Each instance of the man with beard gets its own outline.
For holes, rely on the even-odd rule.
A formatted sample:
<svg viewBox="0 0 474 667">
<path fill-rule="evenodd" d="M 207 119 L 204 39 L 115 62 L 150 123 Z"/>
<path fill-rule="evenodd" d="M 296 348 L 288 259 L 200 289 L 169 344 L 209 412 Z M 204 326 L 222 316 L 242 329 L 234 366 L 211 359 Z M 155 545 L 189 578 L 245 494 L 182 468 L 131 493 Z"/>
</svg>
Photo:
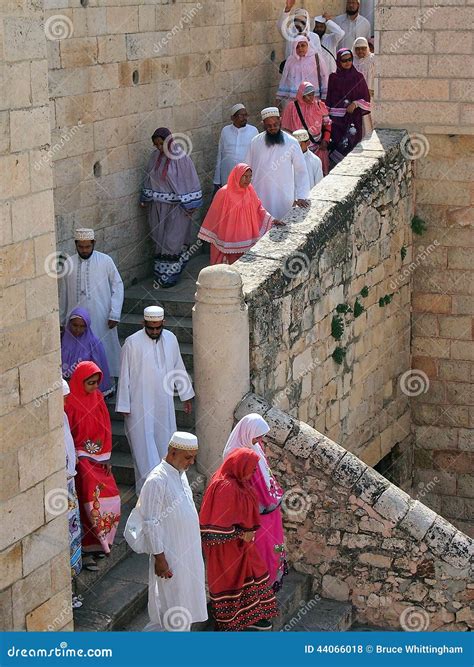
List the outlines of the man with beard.
<svg viewBox="0 0 474 667">
<path fill-rule="evenodd" d="M 117 328 L 120 319 L 124 296 L 123 282 L 111 257 L 95 250 L 95 235 L 93 229 L 81 228 L 75 230 L 74 236 L 77 253 L 67 258 L 59 275 L 59 291 L 60 325 L 64 327 L 72 310 L 78 307 L 86 308 L 91 318 L 91 329 L 103 344 L 111 377 L 118 377 L 120 362 L 120 347 Z"/>
<path fill-rule="evenodd" d="M 185 369 L 176 336 L 169 331 L 164 330 L 164 309 L 157 306 L 151 306 L 144 309 L 144 328 L 126 339 L 122 349 L 120 376 L 117 394 L 116 412 L 124 414 L 125 430 L 134 461 L 137 496 L 149 472 L 167 455 L 169 439 L 176 429 L 176 422 L 174 406 L 174 392 L 178 392 L 180 398 L 184 403 L 184 411 L 189 414 L 192 409 L 191 397 L 195 396 L 190 379 Z"/>
<path fill-rule="evenodd" d="M 336 72 L 336 54 L 339 44 L 343 38 L 345 33 L 337 23 L 330 17 L 328 13 L 323 14 L 315 17 L 314 31 L 318 36 L 321 42 L 322 54 L 328 68 L 329 74 Z"/>
<path fill-rule="evenodd" d="M 264 130 L 252 140 L 245 162 L 251 167 L 253 176 L 253 186 L 264 208 L 275 218 L 281 221 L 294 205 L 305 208 L 310 206 L 308 199 L 310 190 L 305 161 L 297 140 L 281 130 L 280 111 L 275 107 L 270 107 L 262 110 L 261 114 Z"/>
<path fill-rule="evenodd" d="M 371 26 L 369 21 L 364 17 L 359 14 L 360 5 L 359 0 L 347 0 L 346 5 L 346 13 L 337 16 L 333 19 L 345 33 L 343 39 L 339 45 L 339 49 L 344 48 L 351 49 L 356 38 L 360 37 L 371 38 Z"/>
<path fill-rule="evenodd" d="M 243 162 L 248 150 L 251 141 L 258 133 L 257 127 L 248 124 L 248 113 L 244 105 L 240 103 L 234 105 L 231 109 L 231 116 L 232 124 L 225 126 L 222 130 L 218 147 L 217 159 L 214 177 L 214 185 L 216 190 L 227 183 L 230 172 L 237 164 Z"/>
</svg>

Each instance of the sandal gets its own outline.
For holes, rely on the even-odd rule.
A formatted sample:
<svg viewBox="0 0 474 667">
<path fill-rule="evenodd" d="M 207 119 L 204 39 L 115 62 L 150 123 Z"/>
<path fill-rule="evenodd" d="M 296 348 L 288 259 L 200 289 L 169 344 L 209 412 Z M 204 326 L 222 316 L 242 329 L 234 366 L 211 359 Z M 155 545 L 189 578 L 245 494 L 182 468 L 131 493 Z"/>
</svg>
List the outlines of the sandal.
<svg viewBox="0 0 474 667">
<path fill-rule="evenodd" d="M 93 556 L 86 556 L 82 561 L 83 569 L 85 569 L 89 571 L 99 571 L 99 568 Z"/>
<path fill-rule="evenodd" d="M 74 595 L 72 597 L 72 608 L 74 609 L 82 607 L 82 601 L 80 598 L 80 596 Z"/>
</svg>

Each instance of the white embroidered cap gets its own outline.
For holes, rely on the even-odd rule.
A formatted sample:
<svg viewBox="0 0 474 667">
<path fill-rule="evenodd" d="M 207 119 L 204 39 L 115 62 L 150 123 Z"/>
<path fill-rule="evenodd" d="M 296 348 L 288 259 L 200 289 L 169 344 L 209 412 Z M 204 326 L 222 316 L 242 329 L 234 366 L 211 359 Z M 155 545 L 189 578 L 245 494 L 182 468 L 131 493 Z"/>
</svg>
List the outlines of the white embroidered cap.
<svg viewBox="0 0 474 667">
<path fill-rule="evenodd" d="M 237 103 L 231 107 L 231 117 L 232 117 L 239 111 L 243 109 L 246 109 L 245 105 L 241 103 Z"/>
<path fill-rule="evenodd" d="M 147 321 L 162 321 L 164 318 L 164 308 L 157 306 L 149 306 L 144 309 L 144 319 Z"/>
<path fill-rule="evenodd" d="M 326 18 L 324 16 L 320 15 L 318 16 L 316 16 L 314 20 L 315 20 L 315 22 L 326 24 L 327 22 Z"/>
<path fill-rule="evenodd" d="M 296 139 L 301 143 L 302 142 L 309 141 L 309 136 L 308 132 L 304 129 L 298 129 L 292 133 L 292 136 Z"/>
<path fill-rule="evenodd" d="M 95 240 L 95 234 L 93 229 L 89 228 L 79 228 L 75 230 L 74 235 L 74 240 L 77 241 L 82 241 Z"/>
<path fill-rule="evenodd" d="M 70 394 L 70 389 L 68 384 L 66 380 L 64 379 L 62 379 L 62 390 L 63 396 L 68 396 L 66 395 Z"/>
<path fill-rule="evenodd" d="M 196 436 L 190 433 L 184 432 L 174 432 L 168 445 L 177 449 L 186 450 L 190 450 L 190 451 L 198 449 L 198 440 Z"/>
<path fill-rule="evenodd" d="M 272 117 L 280 117 L 280 112 L 278 108 L 276 107 L 270 107 L 263 109 L 261 112 L 261 119 L 264 120 L 267 118 Z"/>
</svg>

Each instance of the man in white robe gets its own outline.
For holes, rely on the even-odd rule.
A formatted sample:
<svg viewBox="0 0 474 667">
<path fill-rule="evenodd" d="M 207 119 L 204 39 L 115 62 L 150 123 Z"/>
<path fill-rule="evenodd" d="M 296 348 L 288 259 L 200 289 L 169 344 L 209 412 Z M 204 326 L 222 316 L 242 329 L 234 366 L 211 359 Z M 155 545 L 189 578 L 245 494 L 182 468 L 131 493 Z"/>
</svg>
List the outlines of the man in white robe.
<svg viewBox="0 0 474 667">
<path fill-rule="evenodd" d="M 148 611 L 150 620 L 144 631 L 190 631 L 192 623 L 208 619 L 205 588 L 205 572 L 202 552 L 199 519 L 185 471 L 194 463 L 199 445 L 196 436 L 183 432 L 174 432 L 171 437 L 166 458 L 151 471 L 144 484 L 137 505 L 143 524 L 143 533 L 145 538 L 146 552 L 150 554 Z"/>
<path fill-rule="evenodd" d="M 230 172 L 236 164 L 243 162 L 247 153 L 251 140 L 259 133 L 256 127 L 248 124 L 248 113 L 244 105 L 239 103 L 234 105 L 231 110 L 231 116 L 232 124 L 225 126 L 222 130 L 219 142 L 216 165 L 214 176 L 214 185 L 216 190 L 227 183 Z"/>
<path fill-rule="evenodd" d="M 67 258 L 60 273 L 59 280 L 59 306 L 61 328 L 66 325 L 70 311 L 79 306 L 87 309 L 91 317 L 91 325 L 94 335 L 99 338 L 104 347 L 111 376 L 118 377 L 120 365 L 120 347 L 117 326 L 120 320 L 124 296 L 123 282 L 111 257 L 95 250 L 95 242 L 94 229 L 76 229 L 74 234 L 77 253 Z"/>
<path fill-rule="evenodd" d="M 359 11 L 360 5 L 359 0 L 347 0 L 346 5 L 346 13 L 336 16 L 334 20 L 344 32 L 344 36 L 339 45 L 339 49 L 344 48 L 352 49 L 353 43 L 357 37 L 361 37 L 370 38 L 372 30 L 370 22 L 364 17 L 360 15 Z"/>
<path fill-rule="evenodd" d="M 309 149 L 310 141 L 308 132 L 303 129 L 293 131 L 293 137 L 298 141 L 303 154 L 308 174 L 310 189 L 311 189 L 322 180 L 323 176 L 322 163 L 320 158 L 311 151 Z"/>
<path fill-rule="evenodd" d="M 134 462 L 137 493 L 138 494 L 148 474 L 166 455 L 170 438 L 176 427 L 176 421 L 174 405 L 174 394 L 176 389 L 184 405 L 185 412 L 190 413 L 192 409 L 191 399 L 195 394 L 181 356 L 177 338 L 172 332 L 164 330 L 164 310 L 157 306 L 151 306 L 144 309 L 144 328 L 126 339 L 122 349 L 120 376 L 117 393 L 116 412 L 124 414 L 125 431 L 131 450 Z"/>
<path fill-rule="evenodd" d="M 308 200 L 310 187 L 305 162 L 297 141 L 289 134 L 281 130 L 280 111 L 275 107 L 269 107 L 261 111 L 264 131 L 256 136 L 252 141 L 245 162 L 252 168 L 252 184 L 265 209 L 274 217 L 281 221 L 294 205 L 306 208 L 310 206 Z"/>
<path fill-rule="evenodd" d="M 293 9 L 297 0 L 286 0 L 285 8 L 279 18 L 277 24 L 279 30 L 286 42 L 285 49 L 285 60 L 292 54 L 294 41 L 301 35 L 305 35 L 310 41 L 317 54 L 321 54 L 321 46 L 319 37 L 311 28 L 311 19 L 309 13 L 306 9 L 302 8 Z"/>
<path fill-rule="evenodd" d="M 327 65 L 329 74 L 336 72 L 337 68 L 336 61 L 336 56 L 339 45 L 345 34 L 343 29 L 326 13 L 315 17 L 315 22 L 314 31 L 319 37 L 321 43 L 322 55 Z"/>
</svg>

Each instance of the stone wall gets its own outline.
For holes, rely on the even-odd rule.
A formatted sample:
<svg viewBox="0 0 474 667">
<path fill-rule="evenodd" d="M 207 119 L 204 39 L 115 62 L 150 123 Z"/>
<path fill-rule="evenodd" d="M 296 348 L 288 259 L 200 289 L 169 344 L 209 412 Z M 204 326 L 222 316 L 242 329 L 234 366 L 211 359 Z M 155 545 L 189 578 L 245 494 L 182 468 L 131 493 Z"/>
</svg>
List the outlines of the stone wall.
<svg viewBox="0 0 474 667">
<path fill-rule="evenodd" d="M 411 480 L 412 441 L 409 402 L 405 387 L 405 377 L 410 368 L 410 276 L 399 279 L 403 263 L 411 261 L 411 221 L 413 201 L 411 162 L 404 157 L 400 149 L 403 132 L 380 131 L 364 142 L 312 191 L 310 210 L 294 210 L 288 217 L 289 225 L 284 229 L 274 229 L 234 266 L 242 275 L 244 296 L 249 308 L 251 379 L 254 390 L 278 407 L 321 431 L 373 466 L 396 447 L 399 460 L 392 473 L 398 484 L 409 485 Z M 346 326 L 340 342 L 332 336 L 332 321 L 339 316 Z M 337 314 L 337 306 L 342 303 L 354 308 L 356 301 L 363 307 L 362 313 Z M 332 355 L 337 347 L 343 348 L 342 364 L 338 365 Z M 402 246 L 408 251 L 405 260 L 401 255 Z M 395 289 L 390 283 L 397 278 Z"/>
<path fill-rule="evenodd" d="M 415 429 L 415 491 L 423 496 L 423 501 L 463 530 L 474 536 L 474 318 L 474 194 L 472 188 L 474 173 L 474 137 L 429 135 L 429 153 L 416 162 L 417 215 L 426 223 L 426 230 L 421 236 L 414 234 L 413 265 L 414 284 L 413 293 L 413 352 L 412 367 L 420 379 L 411 405 Z"/>
<path fill-rule="evenodd" d="M 223 125 L 229 123 L 229 109 L 236 102 L 243 102 L 248 106 L 253 122 L 257 122 L 257 111 L 273 102 L 279 77 L 278 65 L 283 56 L 283 41 L 275 26 L 285 0 L 216 0 L 212 2 L 159 0 L 151 2 L 140 0 L 90 2 L 83 7 L 75 0 L 49 0 L 46 29 L 48 51 L 54 192 L 58 247 L 65 252 L 74 252 L 72 234 L 75 226 L 90 226 L 96 228 L 98 248 L 111 254 L 127 283 L 149 274 L 151 245 L 145 215 L 138 205 L 138 195 L 147 161 L 152 148 L 150 137 L 156 126 L 167 126 L 179 134 L 196 165 L 205 194 L 211 193 L 218 138 Z M 313 1 L 306 4 L 313 15 L 321 11 L 322 3 Z M 339 10 L 343 0 L 333 0 L 325 5 L 327 10 Z"/>
<path fill-rule="evenodd" d="M 412 630 L 466 630 L 474 628 L 474 618 L 470 606 L 474 596 L 473 573 L 469 566 L 474 554 L 473 541 L 427 507 L 402 491 L 346 450 L 306 424 L 291 417 L 257 396 L 249 394 L 240 403 L 235 412 L 236 420 L 252 412 L 260 413 L 272 427 L 266 438 L 266 449 L 276 476 L 286 489 L 282 504 L 288 553 L 292 567 L 314 576 L 313 592 L 326 598 L 350 601 L 355 609 L 357 622 L 385 628 Z"/>
<path fill-rule="evenodd" d="M 42 23 L 42 2 L 3 3 L 0 12 L 0 32 L 4 37 L 0 50 L 0 128 L 0 206 L 2 239 L 1 358 L 2 387 L 0 409 L 1 432 L 0 469 L 0 630 L 22 630 L 71 629 L 69 543 L 66 517 L 67 497 L 65 490 L 65 459 L 62 418 L 57 291 L 55 269 L 55 243 L 51 168 L 46 165 L 39 171 L 34 165 L 43 155 L 42 147 L 50 142 L 48 103 L 46 47 Z"/>
</svg>

